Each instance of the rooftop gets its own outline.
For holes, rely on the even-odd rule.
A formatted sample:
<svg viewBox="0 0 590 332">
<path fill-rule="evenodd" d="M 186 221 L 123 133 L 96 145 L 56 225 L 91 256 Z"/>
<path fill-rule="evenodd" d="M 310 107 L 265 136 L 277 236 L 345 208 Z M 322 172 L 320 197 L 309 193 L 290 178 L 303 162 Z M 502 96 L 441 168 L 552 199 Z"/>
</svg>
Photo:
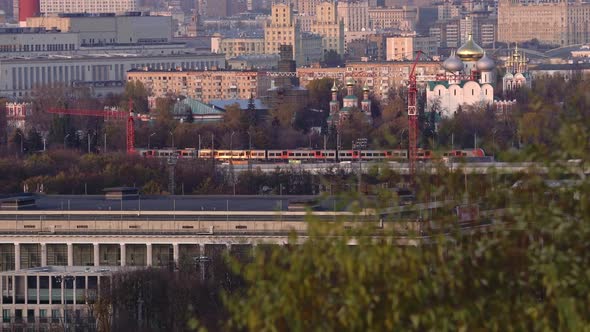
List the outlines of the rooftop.
<svg viewBox="0 0 590 332">
<path fill-rule="evenodd" d="M 278 196 L 274 195 L 256 196 L 208 195 L 204 196 L 196 195 L 142 196 L 138 199 L 128 200 L 118 200 L 106 199 L 104 195 L 49 195 L 35 194 L 36 206 L 26 210 L 39 211 L 125 211 L 216 211 L 277 211 L 280 206 L 287 210 L 289 201 L 302 200 L 302 196 Z M 23 193 L 13 197 L 23 197 Z M 309 198 L 313 196 L 303 196 Z"/>
</svg>

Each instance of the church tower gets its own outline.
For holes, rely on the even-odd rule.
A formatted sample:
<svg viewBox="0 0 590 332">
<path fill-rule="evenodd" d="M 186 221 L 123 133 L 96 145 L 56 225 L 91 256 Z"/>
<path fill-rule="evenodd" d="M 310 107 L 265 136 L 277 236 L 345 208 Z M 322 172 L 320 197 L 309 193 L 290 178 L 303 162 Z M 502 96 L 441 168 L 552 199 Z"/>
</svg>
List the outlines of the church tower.
<svg viewBox="0 0 590 332">
<path fill-rule="evenodd" d="M 334 82 L 331 91 L 332 98 L 329 105 L 330 111 L 330 115 L 336 114 L 339 110 L 340 107 L 339 104 L 337 96 L 338 94 L 338 89 L 336 85 L 336 79 L 334 79 Z"/>
<path fill-rule="evenodd" d="M 363 99 L 361 102 L 361 109 L 365 115 L 369 118 L 371 118 L 371 101 L 369 98 L 369 94 L 370 90 L 367 84 L 365 83 L 363 87 Z"/>
</svg>

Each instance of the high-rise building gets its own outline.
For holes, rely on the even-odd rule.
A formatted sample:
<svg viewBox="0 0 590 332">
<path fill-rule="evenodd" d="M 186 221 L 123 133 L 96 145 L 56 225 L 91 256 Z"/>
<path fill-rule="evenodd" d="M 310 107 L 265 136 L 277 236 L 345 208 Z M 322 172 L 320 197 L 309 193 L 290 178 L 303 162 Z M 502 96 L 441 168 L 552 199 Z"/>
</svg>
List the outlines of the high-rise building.
<svg viewBox="0 0 590 332">
<path fill-rule="evenodd" d="M 294 59 L 300 65 L 308 65 L 320 61 L 322 57 L 322 39 L 320 36 L 307 34 L 303 36 L 299 25 L 293 13 L 293 5 L 289 3 L 281 3 L 272 5 L 271 16 L 265 27 L 265 54 L 279 54 L 281 46 L 288 45 L 292 45 L 292 52 Z"/>
<path fill-rule="evenodd" d="M 413 31 L 415 27 L 418 17 L 418 11 L 416 7 L 403 6 L 398 8 L 369 8 L 369 19 L 372 29 L 397 29 L 409 31 Z"/>
<path fill-rule="evenodd" d="M 268 54 L 278 54 L 281 45 L 292 45 L 294 57 L 296 57 L 300 36 L 300 29 L 293 15 L 293 9 L 291 4 L 273 4 L 271 11 L 271 16 L 265 27 L 265 52 Z"/>
<path fill-rule="evenodd" d="M 296 9 L 299 14 L 302 15 L 314 16 L 316 15 L 316 11 L 317 5 L 321 3 L 321 2 L 325 0 L 297 0 L 293 2 L 296 7 L 293 9 Z"/>
<path fill-rule="evenodd" d="M 336 3 L 327 1 L 317 5 L 315 18 L 311 26 L 311 32 L 320 35 L 322 38 L 322 47 L 324 52 L 331 50 L 335 51 L 339 54 L 344 54 L 344 24 L 342 20 L 338 18 Z"/>
<path fill-rule="evenodd" d="M 522 42 L 535 39 L 544 44 L 563 46 L 575 44 L 581 44 L 590 42 L 590 3 L 578 1 L 559 0 L 534 2 L 514 0 L 500 0 L 498 6 L 498 41 L 505 42 Z"/>
<path fill-rule="evenodd" d="M 65 13 L 120 13 L 137 10 L 137 0 L 40 0 L 40 13 L 47 15 Z"/>
<path fill-rule="evenodd" d="M 369 20 L 369 5 L 368 1 L 364 0 L 338 1 L 337 6 L 338 17 L 342 19 L 344 24 L 344 28 L 346 32 L 366 31 L 370 29 Z"/>
</svg>

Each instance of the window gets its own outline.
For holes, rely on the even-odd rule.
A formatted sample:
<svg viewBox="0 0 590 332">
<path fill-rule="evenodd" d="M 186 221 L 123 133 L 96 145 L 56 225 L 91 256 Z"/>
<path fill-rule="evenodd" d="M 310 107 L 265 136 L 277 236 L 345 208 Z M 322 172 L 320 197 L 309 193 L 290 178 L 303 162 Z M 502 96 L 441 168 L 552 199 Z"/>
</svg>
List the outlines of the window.
<svg viewBox="0 0 590 332">
<path fill-rule="evenodd" d="M 4 309 L 2 310 L 3 316 L 2 320 L 3 322 L 4 323 L 10 323 L 11 319 L 10 313 L 10 309 Z"/>
</svg>

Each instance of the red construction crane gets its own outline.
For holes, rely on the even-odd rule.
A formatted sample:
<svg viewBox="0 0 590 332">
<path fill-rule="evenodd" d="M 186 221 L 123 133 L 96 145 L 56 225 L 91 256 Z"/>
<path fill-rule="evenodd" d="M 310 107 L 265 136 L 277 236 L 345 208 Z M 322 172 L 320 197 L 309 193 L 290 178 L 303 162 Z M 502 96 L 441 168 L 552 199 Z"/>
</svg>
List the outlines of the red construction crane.
<svg viewBox="0 0 590 332">
<path fill-rule="evenodd" d="M 69 109 L 51 108 L 47 110 L 48 113 L 81 116 L 101 117 L 106 119 L 121 120 L 126 120 L 126 148 L 128 154 L 133 154 L 135 150 L 134 144 L 135 140 L 134 121 L 133 102 L 129 100 L 129 110 L 128 112 L 116 110 L 97 110 L 75 109 Z"/>
<path fill-rule="evenodd" d="M 422 53 L 419 49 L 410 72 L 408 82 L 408 124 L 409 144 L 408 148 L 409 152 L 409 173 L 411 182 L 414 183 L 416 170 L 417 148 L 417 138 L 418 134 L 417 121 L 417 96 L 416 75 L 415 70 L 420 57 Z"/>
</svg>

